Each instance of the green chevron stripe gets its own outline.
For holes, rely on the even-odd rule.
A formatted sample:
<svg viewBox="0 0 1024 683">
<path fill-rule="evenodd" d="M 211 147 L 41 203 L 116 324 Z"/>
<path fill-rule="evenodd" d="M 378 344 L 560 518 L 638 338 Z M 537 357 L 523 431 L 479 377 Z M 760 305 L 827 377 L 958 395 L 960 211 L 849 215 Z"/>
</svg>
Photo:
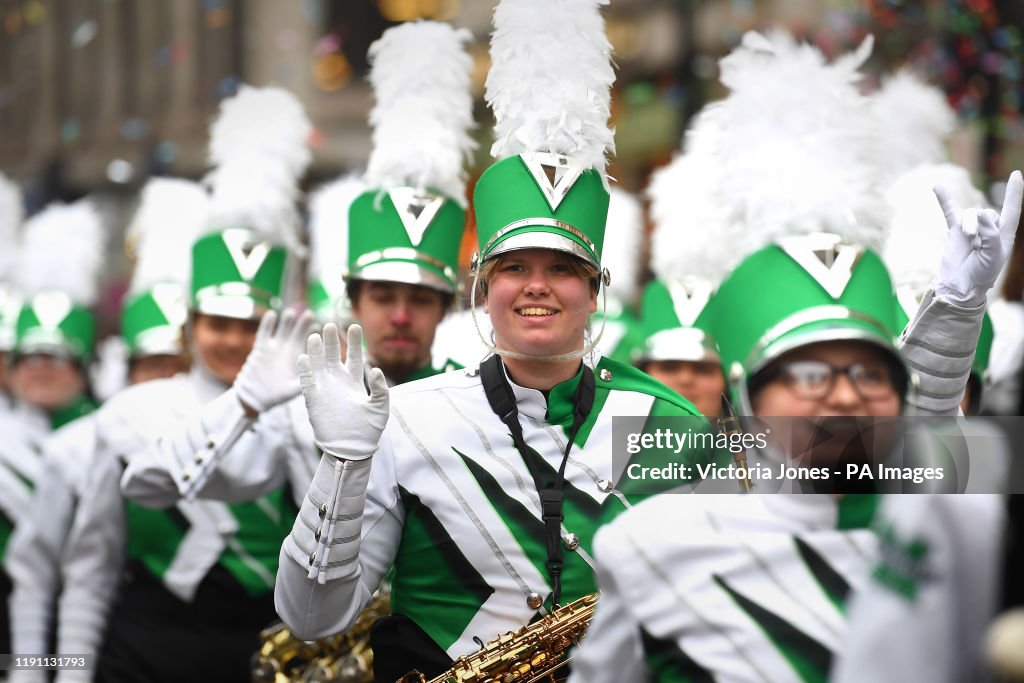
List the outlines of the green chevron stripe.
<svg viewBox="0 0 1024 683">
<path fill-rule="evenodd" d="M 494 591 L 470 562 L 433 513 L 418 497 L 400 486 L 399 491 L 405 513 L 405 525 L 394 563 L 391 600 L 393 613 L 408 616 L 444 649 L 448 649 L 458 638 Z"/>
<path fill-rule="evenodd" d="M 799 677 L 806 683 L 825 683 L 831 662 L 832 654 L 827 647 L 775 614 L 735 591 L 718 575 L 711 575 L 716 584 L 728 593 L 737 604 L 761 629 L 790 664 Z"/>
<path fill-rule="evenodd" d="M 547 556 L 544 525 L 520 501 L 508 495 L 492 475 L 477 463 L 457 450 L 453 449 L 464 461 L 493 507 L 541 576 L 548 576 L 546 565 Z M 581 547 L 588 549 L 592 547 L 593 536 L 597 528 L 597 518 L 600 513 L 600 506 L 590 497 L 566 483 L 563 511 L 566 528 L 580 537 Z M 590 593 L 596 589 L 593 571 L 577 553 L 566 551 L 563 555 L 564 565 L 561 577 L 563 603 Z M 552 480 L 556 472 L 545 463 L 545 486 L 550 486 L 549 475 Z M 527 480 L 526 485 L 532 487 L 532 480 Z"/>
<path fill-rule="evenodd" d="M 641 640 L 646 662 L 651 672 L 651 676 L 647 679 L 659 683 L 716 683 L 710 671 L 701 666 L 684 651 L 679 646 L 674 640 L 658 638 L 652 635 L 645 629 L 641 628 Z"/>
<path fill-rule="evenodd" d="M 827 562 L 825 558 L 799 537 L 795 537 L 794 542 L 800 557 L 832 603 L 842 614 L 846 614 L 846 600 L 851 588 L 849 582 Z"/>
<path fill-rule="evenodd" d="M 128 541 L 126 551 L 129 558 L 137 558 L 155 576 L 162 580 L 173 560 L 178 548 L 190 526 L 186 518 L 175 508 L 164 510 L 147 508 L 126 499 L 125 508 Z"/>
<path fill-rule="evenodd" d="M 13 523 L 7 517 L 7 516 L 0 513 L 0 561 L 3 561 L 6 557 L 6 548 L 14 529 Z"/>
<path fill-rule="evenodd" d="M 34 492 L 36 487 L 35 482 L 30 479 L 22 472 L 8 462 L 0 462 L 0 466 L 2 466 L 14 475 L 19 482 L 24 486 L 27 491 Z"/>
<path fill-rule="evenodd" d="M 850 494 L 838 499 L 838 514 L 837 529 L 856 529 L 869 528 L 881 501 L 880 494 Z"/>
<path fill-rule="evenodd" d="M 273 589 L 278 566 L 281 544 L 290 531 L 298 510 L 284 489 L 279 489 L 257 500 L 228 506 L 239 525 L 235 538 L 241 547 L 243 554 L 229 547 L 218 560 L 238 581 L 249 595 L 254 596 L 265 594 Z"/>
</svg>

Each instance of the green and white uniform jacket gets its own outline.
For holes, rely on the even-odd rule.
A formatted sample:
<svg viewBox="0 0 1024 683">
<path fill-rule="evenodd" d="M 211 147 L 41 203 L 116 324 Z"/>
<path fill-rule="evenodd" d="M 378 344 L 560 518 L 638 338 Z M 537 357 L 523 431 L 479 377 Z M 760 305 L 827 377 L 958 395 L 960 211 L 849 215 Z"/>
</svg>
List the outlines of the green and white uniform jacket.
<svg viewBox="0 0 1024 683">
<path fill-rule="evenodd" d="M 490 409 L 476 367 L 404 385 L 391 392 L 391 413 L 376 454 L 369 460 L 343 462 L 325 455 L 290 535 L 283 546 L 275 596 L 278 612 L 298 638 L 311 639 L 348 629 L 392 566 L 392 611 L 409 617 L 454 658 L 478 649 L 474 639 L 488 640 L 531 621 L 539 612 L 526 605 L 531 592 L 547 597 L 546 610 L 551 608 L 543 529 L 535 484 L 504 423 Z M 603 516 L 622 510 L 621 494 L 613 490 L 612 416 L 697 415 L 691 403 L 632 368 L 605 359 L 595 368 L 596 398 L 591 414 L 578 433 L 567 463 L 562 537 L 575 533 L 580 539 L 577 551 L 566 551 L 561 600 L 563 604 L 596 590 L 590 553 L 591 542 Z M 553 478 L 561 461 L 572 419 L 572 399 L 582 373 L 544 393 L 512 384 L 525 440 L 546 462 L 546 475 Z"/>
<path fill-rule="evenodd" d="M 574 658 L 571 683 L 622 683 L 648 681 L 739 683 L 806 683 L 826 681 L 832 657 L 844 644 L 848 629 L 844 605 L 849 594 L 863 587 L 878 557 L 878 540 L 867 527 L 877 505 L 877 495 L 854 495 L 838 501 L 827 495 L 723 495 L 661 495 L 638 505 L 602 529 L 594 542 L 603 592 L 588 636 Z"/>
<path fill-rule="evenodd" d="M 168 449 L 189 447 L 192 440 L 206 444 L 224 437 L 199 417 L 217 399 L 221 413 L 231 412 L 222 396 L 226 388 L 196 368 L 191 373 L 130 387 L 111 398 L 96 415 L 97 448 L 88 467 L 81 495 L 60 561 L 65 588 L 61 600 L 61 629 L 65 624 L 67 605 L 75 605 L 79 614 L 91 606 L 92 619 L 66 635 L 77 642 L 98 647 L 119 584 L 125 559 L 133 560 L 150 572 L 170 594 L 189 603 L 212 567 L 220 564 L 249 596 L 265 595 L 272 587 L 277 566 L 277 549 L 296 510 L 292 500 L 304 495 L 304 489 L 287 487 L 286 474 L 276 477 L 263 492 L 242 491 L 234 504 L 211 501 L 184 501 L 166 493 L 146 507 L 122 497 L 120 483 L 126 462 L 149 457 L 168 458 Z M 245 422 L 246 429 L 237 447 L 243 454 L 280 451 L 289 440 L 288 415 L 283 409 L 269 412 L 256 423 Z M 181 430 L 182 442 L 168 438 Z M 299 471 L 304 465 L 295 462 L 291 471 Z M 238 403 L 232 391 L 228 397 Z M 76 652 L 96 650 L 79 648 Z"/>
<path fill-rule="evenodd" d="M 1006 502 L 1001 495 L 907 495 L 886 497 L 874 524 L 881 542 L 881 556 L 865 587 L 850 604 L 850 632 L 831 675 L 834 682 L 869 681 L 881 683 L 985 681 L 991 679 L 985 653 L 987 632 L 999 606 L 999 575 L 1003 562 L 1003 541 L 1006 530 Z"/>
<path fill-rule="evenodd" d="M 48 652 L 51 616 L 61 584 L 60 567 L 61 558 L 78 503 L 84 490 L 86 477 L 96 446 L 96 421 L 93 413 L 85 417 L 75 420 L 54 432 L 43 444 L 40 471 L 31 500 L 23 509 L 23 516 L 9 542 L 4 562 L 13 584 L 11 600 L 12 651 L 23 654 L 40 654 Z M 68 606 L 71 622 L 92 620 L 90 605 L 79 610 L 76 606 Z M 57 649 L 58 655 L 91 652 L 95 650 L 81 648 Z M 27 677 L 18 672 L 16 678 L 46 680 L 41 672 L 29 672 Z M 62 604 L 61 625 L 64 626 L 64 608 Z"/>
</svg>

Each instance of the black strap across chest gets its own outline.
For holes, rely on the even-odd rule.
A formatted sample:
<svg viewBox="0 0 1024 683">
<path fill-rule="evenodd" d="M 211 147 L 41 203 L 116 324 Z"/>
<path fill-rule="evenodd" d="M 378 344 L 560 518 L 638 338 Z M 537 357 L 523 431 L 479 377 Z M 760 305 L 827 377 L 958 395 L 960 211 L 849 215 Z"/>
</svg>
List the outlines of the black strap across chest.
<svg viewBox="0 0 1024 683">
<path fill-rule="evenodd" d="M 556 477 L 551 488 L 545 488 L 541 468 L 544 458 L 525 442 L 513 391 L 507 380 L 499 357 L 495 355 L 480 363 L 481 380 L 491 409 L 509 429 L 515 446 L 523 459 L 534 481 L 541 503 L 542 520 L 544 525 L 547 555 L 546 565 L 552 585 L 552 605 L 558 605 L 561 590 L 560 577 L 563 565 L 561 534 L 561 524 L 563 520 L 563 493 L 565 481 L 564 475 L 569 453 L 580 429 L 590 413 L 595 399 L 595 381 L 592 369 L 583 364 L 582 375 L 574 396 L 573 420 L 568 439 Z"/>
</svg>

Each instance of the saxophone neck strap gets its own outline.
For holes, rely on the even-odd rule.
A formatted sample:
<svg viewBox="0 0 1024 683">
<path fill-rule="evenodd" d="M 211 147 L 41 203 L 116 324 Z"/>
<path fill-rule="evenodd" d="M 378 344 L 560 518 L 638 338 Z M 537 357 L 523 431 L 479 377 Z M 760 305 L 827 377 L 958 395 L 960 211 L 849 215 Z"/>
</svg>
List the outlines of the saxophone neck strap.
<svg viewBox="0 0 1024 683">
<path fill-rule="evenodd" d="M 524 461 L 534 481 L 541 503 L 541 517 L 544 525 L 547 556 L 547 568 L 552 584 L 552 606 L 558 605 L 561 590 L 560 577 L 563 565 L 563 553 L 561 537 L 561 526 L 563 519 L 563 494 L 568 456 L 579 430 L 591 412 L 595 399 L 595 382 L 593 371 L 584 363 L 582 367 L 582 375 L 574 396 L 573 421 L 566 446 L 552 488 L 545 488 L 541 469 L 544 459 L 525 442 L 514 393 L 505 375 L 499 356 L 494 355 L 480 363 L 480 374 L 486 397 L 492 410 L 508 428 L 514 444 Z"/>
</svg>

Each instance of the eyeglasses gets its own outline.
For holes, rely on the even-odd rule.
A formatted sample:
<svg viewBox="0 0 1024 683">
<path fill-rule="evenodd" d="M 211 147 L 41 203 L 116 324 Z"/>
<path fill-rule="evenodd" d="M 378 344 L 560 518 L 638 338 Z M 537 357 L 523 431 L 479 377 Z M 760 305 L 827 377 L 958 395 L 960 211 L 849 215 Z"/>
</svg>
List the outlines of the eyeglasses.
<svg viewBox="0 0 1024 683">
<path fill-rule="evenodd" d="M 892 397 L 897 394 L 896 380 L 892 366 L 883 362 L 856 363 L 845 367 L 833 366 L 823 361 L 805 360 L 782 363 L 764 380 L 765 384 L 780 378 L 796 396 L 806 399 L 823 399 L 831 393 L 840 375 L 845 375 L 862 398 L 866 400 L 875 400 Z"/>
</svg>

